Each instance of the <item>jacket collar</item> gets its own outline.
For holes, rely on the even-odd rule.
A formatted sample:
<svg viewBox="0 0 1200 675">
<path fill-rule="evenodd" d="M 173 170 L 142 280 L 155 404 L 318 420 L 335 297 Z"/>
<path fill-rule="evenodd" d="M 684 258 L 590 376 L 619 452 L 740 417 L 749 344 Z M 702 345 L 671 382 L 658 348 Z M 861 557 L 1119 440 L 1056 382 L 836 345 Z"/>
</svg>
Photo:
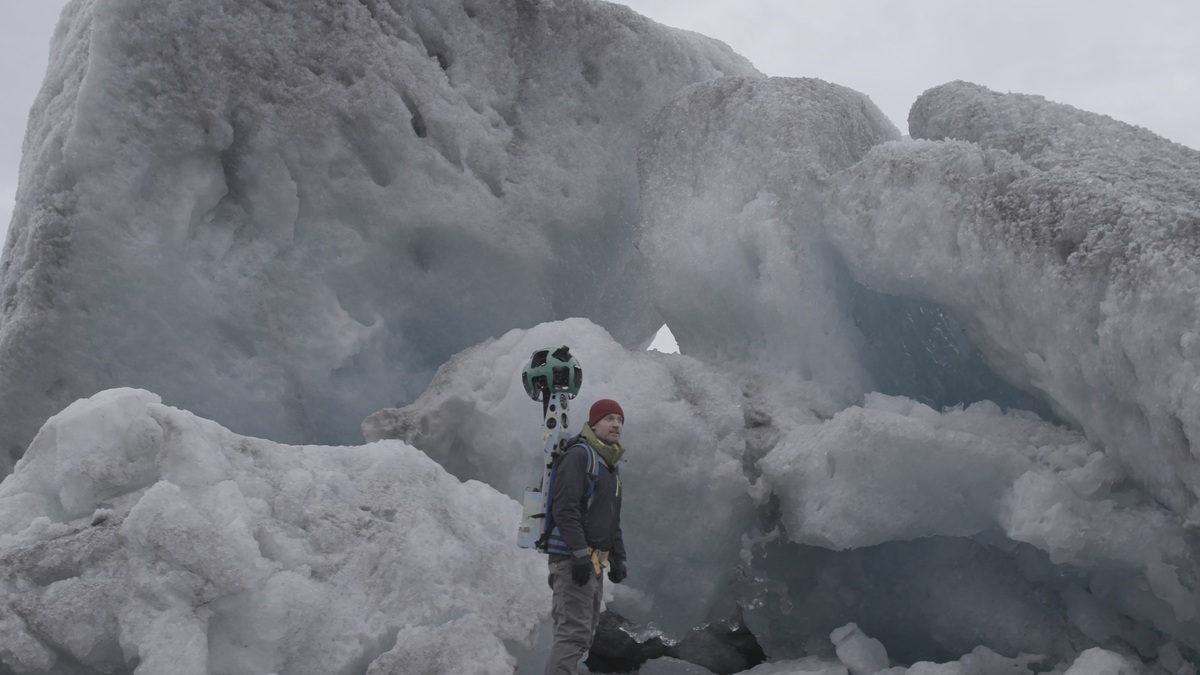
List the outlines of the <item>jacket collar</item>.
<svg viewBox="0 0 1200 675">
<path fill-rule="evenodd" d="M 603 458 L 610 468 L 615 467 L 617 463 L 621 458 L 625 451 L 623 447 L 619 442 L 611 444 L 605 442 L 599 439 L 589 425 L 584 424 L 580 436 Z"/>
</svg>

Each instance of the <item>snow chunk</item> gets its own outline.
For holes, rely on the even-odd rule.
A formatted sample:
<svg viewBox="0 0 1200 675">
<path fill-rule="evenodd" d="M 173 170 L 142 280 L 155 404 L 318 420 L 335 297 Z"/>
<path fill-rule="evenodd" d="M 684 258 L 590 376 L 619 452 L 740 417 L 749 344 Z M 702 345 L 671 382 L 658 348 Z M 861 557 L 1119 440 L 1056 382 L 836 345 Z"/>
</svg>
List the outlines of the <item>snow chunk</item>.
<svg viewBox="0 0 1200 675">
<path fill-rule="evenodd" d="M 1007 451 L 1003 444 L 1012 432 L 993 439 L 982 434 L 972 421 L 997 414 L 976 410 L 950 412 L 944 417 L 926 406 L 908 400 L 872 395 L 864 407 L 851 407 L 824 424 L 807 426 L 793 433 L 760 462 L 760 467 L 783 501 L 784 522 L 793 541 L 840 549 L 935 535 L 965 536 L 975 534 L 994 525 L 997 505 L 1015 479 L 1031 465 L 1020 451 Z M 1015 419 L 1013 425 L 1041 430 L 1038 423 Z M 901 413 L 901 404 L 911 408 Z"/>
<path fill-rule="evenodd" d="M 846 665 L 852 675 L 873 675 L 889 667 L 889 662 L 886 650 L 880 642 L 864 634 L 854 622 L 833 631 L 830 638 L 835 647 L 838 658 Z"/>
<path fill-rule="evenodd" d="M 136 658 L 139 673 L 284 672 L 300 668 L 327 673 L 361 671 L 380 658 L 371 672 L 395 672 L 397 662 L 424 662 L 456 672 L 508 672 L 531 647 L 549 606 L 542 558 L 511 545 L 520 511 L 519 504 L 478 482 L 461 483 L 416 449 L 392 440 L 359 447 L 286 446 L 233 434 L 214 423 L 160 404 L 154 393 L 116 389 L 71 406 L 47 423 L 16 471 L 0 485 L 0 558 L 6 562 L 0 592 L 0 663 L 18 673 L 46 672 L 69 661 L 100 671 L 128 670 Z M 77 458 L 93 453 L 103 468 L 92 482 L 78 484 Z M 66 503 L 96 507 L 82 517 L 58 503 L 60 493 Z M 461 646 L 440 662 L 432 656 L 459 642 Z M 31 505 L 52 506 L 39 515 Z M 58 475 L 73 485 L 57 486 Z"/>
<path fill-rule="evenodd" d="M 955 574 L 977 574 L 948 560 L 967 554 L 962 547 L 939 548 L 930 537 L 972 537 L 1013 557 L 1018 568 L 1003 573 L 990 562 L 996 585 L 1003 574 L 1037 594 L 1036 586 L 1051 583 L 1062 595 L 1066 616 L 1039 601 L 997 604 L 999 590 L 977 580 L 969 595 L 956 598 L 954 612 L 965 612 L 959 626 L 942 628 L 942 638 L 961 649 L 962 630 L 979 620 L 994 648 L 1059 649 L 1025 627 L 1031 622 L 1072 625 L 1100 644 L 1116 635 L 1149 649 L 1153 639 L 1122 624 L 1119 615 L 1148 622 L 1158 630 L 1191 641 L 1200 637 L 1194 629 L 1200 592 L 1194 581 L 1193 536 L 1164 508 L 1130 491 L 1120 466 L 1076 433 L 1022 414 L 1008 413 L 986 403 L 939 413 L 912 400 L 875 394 L 824 423 L 797 427 L 759 462 L 763 477 L 780 501 L 781 519 L 790 540 L 835 550 L 890 545 L 892 553 L 863 551 L 859 565 L 878 566 L 888 555 L 890 572 L 907 584 L 924 584 L 924 573 L 906 568 L 909 562 L 934 570 L 944 563 L 957 568 Z M 914 550 L 924 550 L 921 564 L 888 543 L 912 539 Z M 1014 543 L 1029 544 L 1049 557 L 1041 563 Z M 943 592 L 963 586 L 945 575 L 939 585 Z M 916 615 L 946 612 L 933 606 L 909 609 Z M 1089 585 L 1066 582 L 1063 575 L 1094 579 Z M 991 617 L 975 616 L 974 603 Z"/>
<path fill-rule="evenodd" d="M 876 147 L 858 164 L 835 177 L 829 232 L 855 279 L 873 289 L 938 303 L 957 317 L 987 362 L 1008 380 L 1025 389 L 1044 394 L 1060 417 L 1078 426 L 1128 469 L 1132 477 L 1183 518 L 1196 520 L 1200 466 L 1194 451 L 1200 436 L 1200 360 L 1195 335 L 1200 334 L 1200 206 L 1200 153 L 1116 121 L 1030 96 L 999 94 L 968 83 L 954 83 L 925 92 L 909 116 L 914 138 L 941 138 Z"/>
<path fill-rule="evenodd" d="M 468 616 L 437 626 L 417 626 L 405 627 L 397 634 L 395 647 L 372 662 L 365 675 L 406 675 L 417 672 L 423 675 L 457 675 L 463 673 L 478 675 L 512 675 L 517 662 L 497 637 L 493 628 L 474 616 Z"/>
<path fill-rule="evenodd" d="M 1063 675 L 1139 675 L 1143 670 L 1138 666 L 1116 653 L 1100 648 L 1091 648 L 1082 653 L 1066 671 Z"/>
</svg>

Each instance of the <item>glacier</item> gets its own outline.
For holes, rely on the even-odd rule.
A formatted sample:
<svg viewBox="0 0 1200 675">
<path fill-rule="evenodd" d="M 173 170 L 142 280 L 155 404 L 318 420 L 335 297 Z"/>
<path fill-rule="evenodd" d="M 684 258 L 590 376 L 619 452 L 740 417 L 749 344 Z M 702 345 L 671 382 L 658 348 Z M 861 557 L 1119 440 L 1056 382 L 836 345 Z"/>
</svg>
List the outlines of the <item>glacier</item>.
<svg viewBox="0 0 1200 675">
<path fill-rule="evenodd" d="M 279 2 L 73 0 L 60 21 L 45 85 L 32 114 L 13 225 L 0 262 L 0 469 L 0 673 L 538 673 L 548 645 L 544 558 L 514 546 L 520 494 L 538 477 L 537 409 L 516 377 L 532 350 L 568 344 L 586 369 L 578 411 L 597 398 L 617 398 L 626 410 L 628 582 L 608 588 L 606 618 L 587 665 L 594 672 L 902 675 L 1025 673 L 1194 675 L 1200 659 L 1200 570 L 1197 566 L 1200 154 L 1131 125 L 1043 99 L 952 81 L 916 99 L 905 138 L 861 92 L 811 78 L 767 78 L 723 45 L 594 0 Z M 643 349 L 666 321 L 683 354 Z"/>
</svg>

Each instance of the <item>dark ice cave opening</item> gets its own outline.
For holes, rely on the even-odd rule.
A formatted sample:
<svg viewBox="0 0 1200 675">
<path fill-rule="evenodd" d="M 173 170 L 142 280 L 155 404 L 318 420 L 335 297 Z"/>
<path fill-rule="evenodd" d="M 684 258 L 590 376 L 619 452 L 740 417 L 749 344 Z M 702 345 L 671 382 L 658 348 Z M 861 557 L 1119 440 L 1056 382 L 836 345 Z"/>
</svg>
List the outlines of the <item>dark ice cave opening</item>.
<svg viewBox="0 0 1200 675">
<path fill-rule="evenodd" d="M 989 367 L 961 324 L 950 310 L 937 304 L 878 292 L 854 283 L 851 296 L 853 320 L 866 341 L 864 359 L 879 392 L 895 396 L 904 396 L 921 402 L 937 410 L 989 400 L 1006 411 L 1012 409 L 1031 411 L 1050 423 L 1063 424 L 1044 399 L 1010 384 Z"/>
</svg>

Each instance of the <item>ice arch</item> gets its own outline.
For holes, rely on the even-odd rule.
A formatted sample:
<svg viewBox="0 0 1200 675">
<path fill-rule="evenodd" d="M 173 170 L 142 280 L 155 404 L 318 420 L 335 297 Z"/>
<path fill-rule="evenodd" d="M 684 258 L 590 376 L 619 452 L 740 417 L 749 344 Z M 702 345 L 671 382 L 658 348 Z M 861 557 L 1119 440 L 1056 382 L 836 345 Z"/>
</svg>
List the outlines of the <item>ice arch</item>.
<svg viewBox="0 0 1200 675">
<path fill-rule="evenodd" d="M 836 205 L 828 232 L 856 278 L 867 285 L 942 304 L 957 315 L 988 363 L 1008 380 L 1045 399 L 1062 418 L 1079 427 L 1128 468 L 1136 480 L 1183 518 L 1195 522 L 1200 473 L 1195 450 L 1200 433 L 1200 342 L 1200 207 L 1200 154 L 1135 127 L 1033 96 L 1002 95 L 968 83 L 952 83 L 924 93 L 909 116 L 913 137 L 934 139 L 881 147 L 835 179 L 829 202 Z"/>
</svg>

